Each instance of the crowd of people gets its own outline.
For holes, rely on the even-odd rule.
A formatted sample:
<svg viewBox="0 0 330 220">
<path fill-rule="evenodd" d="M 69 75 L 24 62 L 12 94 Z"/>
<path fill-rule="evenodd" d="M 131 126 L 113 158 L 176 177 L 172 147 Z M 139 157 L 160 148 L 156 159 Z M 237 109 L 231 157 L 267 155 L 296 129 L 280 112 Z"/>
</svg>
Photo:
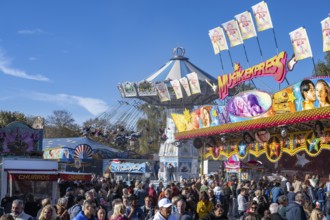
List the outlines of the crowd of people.
<svg viewBox="0 0 330 220">
<path fill-rule="evenodd" d="M 227 181 L 215 175 L 202 176 L 198 178 L 178 182 L 164 183 L 160 181 L 138 181 L 124 182 L 120 180 L 116 181 L 102 177 L 94 178 L 90 183 L 72 182 L 63 182 L 59 183 L 60 196 L 57 200 L 56 204 L 52 204 L 51 198 L 44 198 L 40 201 L 35 201 L 33 195 L 29 193 L 23 198 L 2 198 L 1 205 L 4 209 L 0 220 L 200 220 L 217 220 L 228 219 L 251 220 L 279 220 L 283 219 L 294 220 L 317 220 L 330 219 L 330 179 L 324 182 L 317 176 L 307 175 L 304 179 L 300 179 L 295 176 L 290 177 L 274 174 L 271 178 L 265 176 L 257 180 L 249 180 L 239 181 L 235 179 Z"/>
</svg>

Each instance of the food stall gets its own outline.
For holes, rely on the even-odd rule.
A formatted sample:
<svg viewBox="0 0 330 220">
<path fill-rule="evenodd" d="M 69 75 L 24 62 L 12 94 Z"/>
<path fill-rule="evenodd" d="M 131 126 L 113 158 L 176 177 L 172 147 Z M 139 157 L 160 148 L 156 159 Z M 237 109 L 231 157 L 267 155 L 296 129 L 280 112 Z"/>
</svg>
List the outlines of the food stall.
<svg viewBox="0 0 330 220">
<path fill-rule="evenodd" d="M 27 193 L 32 193 L 36 200 L 45 198 L 46 197 L 52 198 L 52 202 L 55 203 L 57 196 L 58 165 L 56 161 L 49 161 L 41 159 L 21 158 L 2 158 L 1 177 L 1 198 L 3 198 L 7 195 L 11 197 L 14 196 L 21 196 Z"/>
</svg>

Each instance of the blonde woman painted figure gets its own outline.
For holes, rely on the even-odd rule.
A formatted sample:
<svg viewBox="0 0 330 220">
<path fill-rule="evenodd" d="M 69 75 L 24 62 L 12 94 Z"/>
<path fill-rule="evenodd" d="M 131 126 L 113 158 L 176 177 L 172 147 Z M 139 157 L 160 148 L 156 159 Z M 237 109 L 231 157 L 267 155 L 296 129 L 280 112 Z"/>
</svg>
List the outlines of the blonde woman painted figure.
<svg viewBox="0 0 330 220">
<path fill-rule="evenodd" d="M 330 106 L 330 88 L 328 84 L 325 80 L 321 79 L 319 80 L 318 80 L 315 86 L 316 94 L 316 96 L 319 102 L 319 107 L 321 107 Z"/>
<path fill-rule="evenodd" d="M 251 117 L 252 116 L 249 111 L 247 105 L 247 104 L 243 98 L 238 96 L 239 97 L 235 97 L 234 101 L 235 113 L 236 116 L 249 117 Z"/>
</svg>

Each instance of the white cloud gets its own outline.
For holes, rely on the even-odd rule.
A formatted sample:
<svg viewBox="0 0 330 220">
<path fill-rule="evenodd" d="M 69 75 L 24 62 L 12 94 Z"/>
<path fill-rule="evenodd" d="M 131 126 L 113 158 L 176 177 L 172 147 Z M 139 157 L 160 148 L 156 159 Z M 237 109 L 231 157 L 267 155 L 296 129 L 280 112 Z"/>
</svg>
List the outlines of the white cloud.
<svg viewBox="0 0 330 220">
<path fill-rule="evenodd" d="M 29 57 L 28 59 L 31 61 L 36 61 L 38 59 L 35 57 Z"/>
<path fill-rule="evenodd" d="M 36 75 L 31 75 L 27 73 L 23 70 L 18 69 L 13 67 L 11 67 L 11 60 L 5 56 L 4 52 L 0 49 L 0 72 L 2 72 L 2 73 L 16 77 L 33 80 L 40 81 L 51 81 L 46 77 L 38 74 Z"/>
<path fill-rule="evenodd" d="M 23 91 L 22 94 L 27 97 L 33 100 L 37 100 L 39 101 L 55 103 L 59 105 L 75 105 L 81 107 L 85 109 L 92 114 L 92 115 L 97 116 L 106 111 L 110 108 L 109 107 L 103 100 L 87 97 L 83 97 L 75 96 L 64 94 L 49 94 L 45 93 L 31 92 Z"/>
<path fill-rule="evenodd" d="M 38 29 L 28 29 L 18 30 L 18 34 L 27 35 L 37 35 L 45 33 L 42 29 L 36 28 Z"/>
</svg>

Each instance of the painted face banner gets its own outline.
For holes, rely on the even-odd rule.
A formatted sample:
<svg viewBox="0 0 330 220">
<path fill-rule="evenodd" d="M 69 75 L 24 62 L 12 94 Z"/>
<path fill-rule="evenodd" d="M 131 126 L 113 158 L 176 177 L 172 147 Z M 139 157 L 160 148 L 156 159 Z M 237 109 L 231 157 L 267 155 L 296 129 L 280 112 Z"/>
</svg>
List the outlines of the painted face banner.
<svg viewBox="0 0 330 220">
<path fill-rule="evenodd" d="M 321 22 L 322 29 L 323 45 L 323 52 L 329 51 L 330 49 L 330 17 L 328 17 L 322 21 Z"/>
<path fill-rule="evenodd" d="M 226 32 L 227 35 L 230 42 L 230 46 L 233 47 L 238 45 L 243 44 L 243 40 L 238 26 L 237 21 L 235 21 L 234 19 L 232 20 L 222 24 L 223 27 Z"/>
<path fill-rule="evenodd" d="M 257 36 L 253 21 L 250 12 L 246 11 L 247 12 L 244 12 L 235 16 L 236 19 L 239 25 L 239 26 L 243 40 L 249 39 L 250 38 L 255 37 Z"/>
<path fill-rule="evenodd" d="M 263 1 L 253 6 L 252 7 L 253 13 L 256 21 L 258 32 L 260 32 L 268 29 L 273 28 L 272 22 L 268 8 L 267 3 L 266 3 Z"/>
<path fill-rule="evenodd" d="M 181 99 L 183 97 L 182 92 L 181 86 L 179 80 L 177 79 L 170 81 L 171 84 L 175 93 L 177 99 Z"/>
<path fill-rule="evenodd" d="M 186 92 L 187 96 L 191 96 L 191 93 L 188 80 L 186 77 L 182 77 L 184 78 L 180 78 L 179 80 L 185 91 Z"/>
<path fill-rule="evenodd" d="M 167 87 L 164 82 L 162 82 L 155 85 L 155 86 L 158 93 L 159 97 L 162 103 L 163 102 L 172 100 L 170 98 L 170 97 Z"/>
<path fill-rule="evenodd" d="M 198 78 L 197 73 L 193 72 L 194 73 L 187 74 L 187 78 L 188 78 L 191 90 L 192 95 L 193 94 L 197 94 L 201 93 L 201 91 L 200 86 Z"/>
<path fill-rule="evenodd" d="M 220 53 L 220 51 L 227 50 L 228 50 L 228 47 L 226 39 L 224 33 L 223 29 L 220 26 L 209 31 L 209 35 L 211 40 L 215 55 Z"/>
<path fill-rule="evenodd" d="M 306 29 L 302 27 L 301 27 L 293 31 L 289 34 L 291 39 L 292 44 L 296 59 L 297 60 L 301 60 L 309 57 L 313 57 L 311 48 L 308 37 L 306 31 Z"/>
</svg>

